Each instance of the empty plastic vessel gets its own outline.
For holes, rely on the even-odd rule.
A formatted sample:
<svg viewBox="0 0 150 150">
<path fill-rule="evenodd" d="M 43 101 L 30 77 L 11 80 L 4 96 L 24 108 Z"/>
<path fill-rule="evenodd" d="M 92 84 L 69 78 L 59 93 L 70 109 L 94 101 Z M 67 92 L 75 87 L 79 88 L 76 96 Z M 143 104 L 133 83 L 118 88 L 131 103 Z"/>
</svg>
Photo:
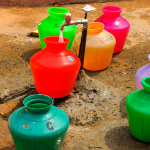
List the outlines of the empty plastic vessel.
<svg viewBox="0 0 150 150">
<path fill-rule="evenodd" d="M 30 62 L 31 69 L 36 89 L 39 94 L 42 94 L 47 95 L 53 98 L 60 98 L 69 95 L 73 88 L 80 68 L 80 62 L 79 58 L 70 51 L 66 49 L 67 44 L 69 43 L 69 39 L 65 38 L 64 37 L 64 42 L 57 42 L 59 41 L 59 37 L 45 37 L 44 40 L 46 47 L 32 56 Z"/>
<path fill-rule="evenodd" d="M 103 15 L 98 18 L 93 22 L 100 22 L 104 24 L 104 29 L 111 33 L 112 34 L 113 34 L 116 39 L 116 45 L 114 51 L 114 53 L 116 53 L 120 52 L 123 48 L 129 31 L 130 27 L 130 25 L 128 21 L 123 18 L 120 14 L 122 12 L 122 8 L 121 8 L 117 6 L 104 6 L 103 8 L 102 6 Z"/>
<path fill-rule="evenodd" d="M 91 24 L 90 22 L 87 31 L 87 35 L 85 52 L 84 59 L 84 63 L 83 67 L 88 70 L 95 71 L 102 70 L 108 67 L 111 61 L 115 45 L 116 41 L 113 35 L 105 30 L 102 28 L 104 28 L 104 24 L 96 22 L 92 22 Z M 75 36 L 74 42 L 77 53 L 78 55 L 79 53 L 79 49 L 81 38 L 81 33 L 79 33 L 79 34 Z"/>
<path fill-rule="evenodd" d="M 68 117 L 64 111 L 52 105 L 53 101 L 54 100 L 45 95 L 36 94 L 34 95 L 28 96 L 28 97 L 24 99 L 23 103 L 25 106 L 20 108 L 13 112 L 9 118 L 9 129 L 15 144 L 17 150 L 61 150 L 65 136 L 67 130 L 69 126 L 69 121 Z"/>
<path fill-rule="evenodd" d="M 150 142 L 150 77 L 144 77 L 141 82 L 144 88 L 133 92 L 128 95 L 125 102 L 127 114 L 130 130 L 133 136 L 142 141 L 146 142 Z"/>
<path fill-rule="evenodd" d="M 60 29 L 61 23 L 62 25 L 65 21 L 65 14 L 69 12 L 69 10 L 65 8 L 61 7 L 52 7 L 48 9 L 49 16 L 43 20 L 39 22 L 38 27 L 39 36 L 41 44 L 42 49 L 46 47 L 46 46 L 43 40 L 45 37 L 52 36 L 59 36 L 60 34 Z M 77 29 L 76 25 L 71 25 L 69 26 L 65 26 L 63 32 L 63 37 L 65 37 L 69 39 L 70 41 L 67 46 L 67 49 L 70 49 L 72 45 L 72 43 L 74 39 L 74 37 L 76 33 Z"/>
<path fill-rule="evenodd" d="M 141 80 L 145 77 L 150 76 L 150 63 L 144 66 L 139 69 L 138 70 L 135 75 L 135 79 L 136 85 L 138 90 L 143 88 L 142 83 L 141 85 Z M 150 61 L 150 55 L 149 53 L 148 58 Z"/>
</svg>

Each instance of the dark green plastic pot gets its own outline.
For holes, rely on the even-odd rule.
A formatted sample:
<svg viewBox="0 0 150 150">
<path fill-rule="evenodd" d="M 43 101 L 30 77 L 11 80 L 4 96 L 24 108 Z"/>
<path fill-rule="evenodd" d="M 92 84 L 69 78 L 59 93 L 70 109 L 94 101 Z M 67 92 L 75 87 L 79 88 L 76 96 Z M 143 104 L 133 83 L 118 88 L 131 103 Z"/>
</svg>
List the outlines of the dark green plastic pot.
<svg viewBox="0 0 150 150">
<path fill-rule="evenodd" d="M 150 142 L 150 77 L 144 77 L 141 82 L 144 88 L 145 89 L 138 90 L 131 93 L 127 96 L 125 104 L 126 108 L 127 114 L 130 130 L 133 136 L 138 139 L 145 142 Z"/>
<path fill-rule="evenodd" d="M 45 95 L 35 94 L 25 98 L 23 102 L 25 106 L 17 110 L 12 113 L 9 119 L 9 128 L 17 150 L 61 150 L 63 143 L 64 138 L 69 125 L 69 121 L 68 117 L 65 112 L 58 108 L 52 105 L 53 101 L 54 100 Z"/>
<path fill-rule="evenodd" d="M 65 8 L 61 7 L 52 7 L 48 9 L 49 16 L 43 20 L 39 22 L 38 27 L 39 36 L 41 44 L 42 49 L 46 47 L 44 41 L 42 40 L 46 37 L 51 36 L 59 36 L 60 34 L 60 27 L 65 21 L 65 14 L 70 12 L 69 11 L 69 10 Z M 69 51 L 72 45 L 72 43 L 74 39 L 77 29 L 76 25 L 71 25 L 69 26 L 65 26 L 63 32 L 63 37 L 65 37 L 69 39 L 70 41 L 67 46 L 67 49 L 69 49 Z"/>
</svg>

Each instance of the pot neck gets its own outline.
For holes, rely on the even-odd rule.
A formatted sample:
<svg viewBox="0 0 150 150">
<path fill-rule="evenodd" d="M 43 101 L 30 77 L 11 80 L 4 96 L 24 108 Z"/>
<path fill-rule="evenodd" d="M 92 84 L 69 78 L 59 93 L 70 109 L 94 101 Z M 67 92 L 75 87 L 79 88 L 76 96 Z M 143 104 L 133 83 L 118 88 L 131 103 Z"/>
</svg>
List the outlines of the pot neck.
<svg viewBox="0 0 150 150">
<path fill-rule="evenodd" d="M 150 76 L 148 77 L 146 77 L 141 80 L 141 84 L 143 85 L 145 92 L 146 90 L 149 94 L 150 92 Z"/>
<path fill-rule="evenodd" d="M 105 6 L 103 7 L 102 8 L 102 9 L 104 16 L 111 17 L 116 17 L 120 16 L 121 11 L 122 13 L 122 8 L 117 6 Z"/>
<path fill-rule="evenodd" d="M 48 51 L 46 50 L 53 52 L 51 51 L 57 52 L 61 52 L 61 51 L 66 49 L 68 42 L 69 44 L 69 39 L 68 39 L 64 37 L 63 36 L 64 42 L 59 42 L 59 37 L 57 36 L 50 36 L 52 37 L 47 37 L 42 40 L 45 42 L 46 48 L 42 50 L 44 51 Z"/>
<path fill-rule="evenodd" d="M 89 25 L 87 31 L 88 34 L 97 34 L 103 31 L 104 27 L 104 24 L 97 22 L 93 22 L 89 23 Z"/>
<path fill-rule="evenodd" d="M 69 12 L 69 10 L 65 8 L 61 7 L 52 7 L 48 9 L 48 12 L 51 18 L 55 19 L 64 20 L 65 18 L 65 14 Z"/>
<path fill-rule="evenodd" d="M 45 95 L 37 94 L 29 96 L 24 99 L 23 103 L 25 106 L 27 110 L 28 111 L 32 113 L 41 113 L 49 111 L 51 106 L 53 102 L 53 99 Z"/>
</svg>

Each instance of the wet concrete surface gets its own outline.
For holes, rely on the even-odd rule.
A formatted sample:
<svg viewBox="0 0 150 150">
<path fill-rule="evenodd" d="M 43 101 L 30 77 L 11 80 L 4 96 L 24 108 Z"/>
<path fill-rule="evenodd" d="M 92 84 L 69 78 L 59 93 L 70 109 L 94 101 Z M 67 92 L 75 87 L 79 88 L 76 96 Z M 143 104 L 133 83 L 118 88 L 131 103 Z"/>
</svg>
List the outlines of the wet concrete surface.
<svg viewBox="0 0 150 150">
<path fill-rule="evenodd" d="M 108 5 L 114 5 L 122 7 L 124 11 L 120 14 L 131 23 L 131 28 L 124 48 L 119 54 L 114 54 L 111 63 L 108 68 L 102 71 L 93 72 L 85 70 L 78 79 L 73 91 L 68 97 L 55 100 L 55 105 L 64 110 L 68 115 L 70 120 L 70 124 L 62 150 L 122 150 L 126 149 L 133 150 L 146 150 L 150 149 L 150 144 L 139 141 L 132 136 L 129 130 L 128 121 L 126 117 L 125 103 L 125 99 L 127 95 L 136 89 L 134 78 L 136 71 L 141 67 L 149 63 L 148 58 L 150 43 L 150 4 L 149 0 L 139 1 L 141 0 L 125 0 L 123 1 L 119 1 L 100 3 L 88 3 L 92 6 L 96 8 L 96 10 L 88 13 L 87 19 L 91 21 L 102 15 L 101 7 Z M 28 36 L 28 33 L 37 29 L 37 23 L 48 16 L 47 9 L 53 5 L 37 7 L 0 7 L 0 29 L 0 81 L 1 86 L 0 91 L 0 150 L 15 150 L 14 144 L 8 130 L 7 123 L 8 118 L 14 110 L 22 106 L 22 101 L 26 96 L 36 93 L 29 64 L 30 57 L 41 49 L 39 38 Z M 60 6 L 68 8 L 73 18 L 72 20 L 83 19 L 84 15 L 84 11 L 81 10 L 86 4 L 69 4 Z M 78 32 L 81 32 L 82 25 L 78 25 Z M 74 45 L 70 50 L 75 53 Z M 31 42 L 28 40 L 32 38 Z"/>
</svg>

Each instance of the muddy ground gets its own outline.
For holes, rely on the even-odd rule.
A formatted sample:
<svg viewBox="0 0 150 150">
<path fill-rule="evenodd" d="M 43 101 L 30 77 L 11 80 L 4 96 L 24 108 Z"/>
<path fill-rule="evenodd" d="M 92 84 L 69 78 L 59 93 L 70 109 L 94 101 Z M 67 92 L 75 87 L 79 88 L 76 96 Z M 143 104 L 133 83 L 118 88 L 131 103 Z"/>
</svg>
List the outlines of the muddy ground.
<svg viewBox="0 0 150 150">
<path fill-rule="evenodd" d="M 114 54 L 111 63 L 108 68 L 102 71 L 93 72 L 85 70 L 85 72 L 81 73 L 71 94 L 67 97 L 55 100 L 55 105 L 64 110 L 68 115 L 70 120 L 70 124 L 62 150 L 127 150 L 150 150 L 150 144 L 139 141 L 132 136 L 130 132 L 126 115 L 125 105 L 124 105 L 126 96 L 130 93 L 136 90 L 135 80 L 134 79 L 136 71 L 141 67 L 149 63 L 148 57 L 150 44 L 150 4 L 149 0 L 129 0 L 117 1 L 101 3 L 87 3 L 96 8 L 96 10 L 88 13 L 88 18 L 89 22 L 102 15 L 101 7 L 108 5 L 113 5 L 122 7 L 123 11 L 121 14 L 124 18 L 130 22 L 131 28 L 123 50 L 119 54 Z M 8 129 L 7 124 L 8 118 L 13 111 L 22 106 L 22 100 L 28 95 L 36 93 L 29 64 L 30 57 L 41 49 L 39 38 L 28 36 L 28 33 L 37 29 L 37 23 L 48 16 L 47 8 L 54 6 L 49 4 L 48 6 L 26 7 L 0 7 L 0 69 L 0 123 L 0 150 L 16 150 Z M 69 4 L 60 6 L 68 8 L 73 17 L 72 20 L 83 19 L 84 15 L 84 11 L 81 10 L 86 4 Z M 75 53 L 74 44 L 70 50 Z M 78 32 L 81 32 L 80 28 L 83 26 L 78 25 Z M 28 40 L 32 38 L 31 42 Z"/>
</svg>

